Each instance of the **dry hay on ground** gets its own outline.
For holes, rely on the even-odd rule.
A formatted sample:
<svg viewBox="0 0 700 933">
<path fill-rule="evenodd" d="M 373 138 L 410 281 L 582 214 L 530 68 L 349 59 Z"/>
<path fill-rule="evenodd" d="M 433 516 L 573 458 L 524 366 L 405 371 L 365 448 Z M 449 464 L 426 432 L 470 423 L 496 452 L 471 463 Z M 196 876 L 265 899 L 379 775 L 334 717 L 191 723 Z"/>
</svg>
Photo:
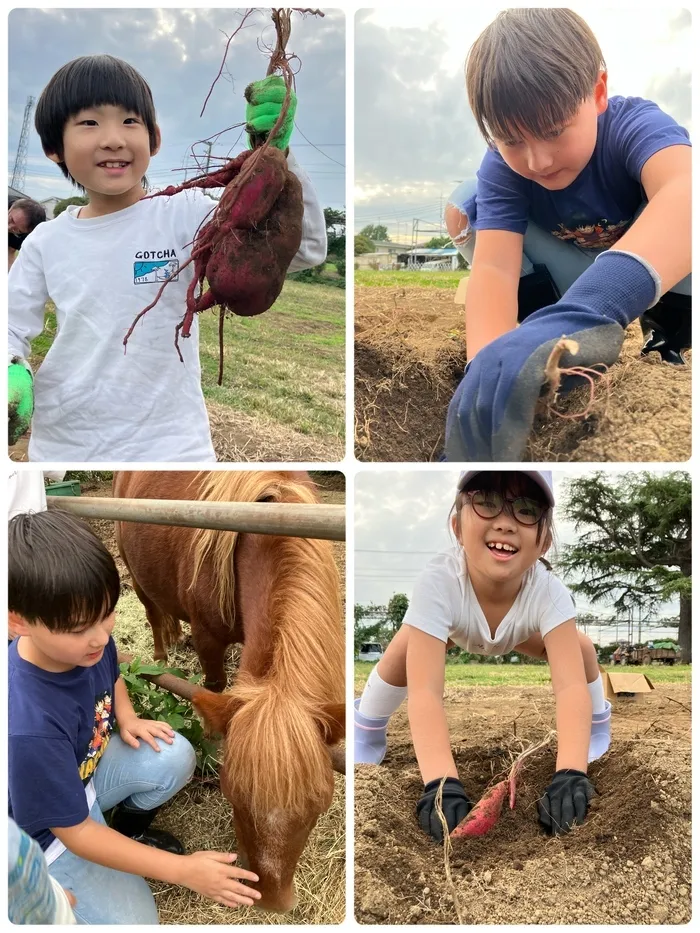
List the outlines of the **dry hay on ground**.
<svg viewBox="0 0 700 933">
<path fill-rule="evenodd" d="M 435 461 L 443 450 L 446 408 L 462 376 L 465 363 L 462 310 L 454 303 L 451 289 L 356 286 L 355 293 L 355 411 L 357 458 L 369 461 Z M 566 418 L 550 413 L 538 414 L 524 460 L 613 462 L 638 461 L 680 462 L 690 458 L 691 406 L 691 366 L 675 367 L 660 361 L 657 353 L 643 360 L 639 355 L 642 343 L 641 327 L 635 323 L 628 330 L 619 362 L 597 384 L 593 402 L 589 407 L 590 387 L 578 388 L 557 403 L 556 410 L 565 415 L 588 413 L 585 418 Z"/>
<path fill-rule="evenodd" d="M 280 915 L 243 907 L 232 911 L 185 888 L 148 880 L 158 907 L 161 924 L 317 924 L 342 922 L 345 914 L 345 777 L 336 774 L 332 807 L 318 820 L 296 869 L 295 880 L 299 904 L 292 912 Z M 182 841 L 189 853 L 204 849 L 236 852 L 236 843 L 230 805 L 220 792 L 217 779 L 197 776 L 159 811 L 154 826 L 171 832 Z M 150 661 L 153 657 L 153 638 L 142 605 L 131 588 L 130 577 L 117 552 L 113 521 L 91 520 L 89 523 L 116 559 L 122 581 L 122 595 L 117 607 L 117 620 L 113 634 L 119 650 Z M 168 665 L 183 669 L 188 675 L 202 672 L 189 638 L 170 652 Z M 342 594 L 345 589 L 345 549 L 343 543 L 333 543 L 334 552 L 341 576 Z M 226 668 L 230 684 L 234 679 L 240 647 L 228 648 Z M 342 491 L 322 489 L 320 495 L 325 504 L 344 504 L 345 497 Z M 111 483 L 83 487 L 85 495 L 111 496 Z"/>
<path fill-rule="evenodd" d="M 539 830 L 535 803 L 555 771 L 555 749 L 549 747 L 527 759 L 518 781 L 515 810 L 505 809 L 494 829 L 486 837 L 454 841 L 450 859 L 451 877 L 465 924 L 682 924 L 690 921 L 691 847 L 691 685 L 661 685 L 651 694 L 635 699 L 617 698 L 613 713 L 613 743 L 608 753 L 588 768 L 598 792 L 585 823 L 569 834 L 552 840 Z M 459 922 L 445 868 L 443 848 L 419 830 L 414 809 L 423 789 L 403 710 L 391 722 L 388 756 L 380 767 L 361 765 L 355 767 L 355 918 L 361 923 L 402 924 L 451 924 Z M 526 746 L 542 740 L 554 722 L 554 702 L 549 688 L 447 687 L 445 705 L 458 770 L 471 800 L 477 800 L 492 781 L 503 777 L 512 757 Z"/>
<path fill-rule="evenodd" d="M 235 410 L 225 405 L 207 402 L 207 409 L 217 462 L 340 462 L 344 457 L 345 451 L 343 438 L 315 438 L 261 416 L 255 417 Z"/>
<path fill-rule="evenodd" d="M 341 462 L 345 454 L 343 438 L 315 438 L 261 416 L 255 417 L 209 400 L 206 404 L 215 454 L 218 462 L 234 463 L 239 462 Z M 27 462 L 28 456 L 29 432 L 9 449 L 9 458 L 15 462 Z"/>
</svg>

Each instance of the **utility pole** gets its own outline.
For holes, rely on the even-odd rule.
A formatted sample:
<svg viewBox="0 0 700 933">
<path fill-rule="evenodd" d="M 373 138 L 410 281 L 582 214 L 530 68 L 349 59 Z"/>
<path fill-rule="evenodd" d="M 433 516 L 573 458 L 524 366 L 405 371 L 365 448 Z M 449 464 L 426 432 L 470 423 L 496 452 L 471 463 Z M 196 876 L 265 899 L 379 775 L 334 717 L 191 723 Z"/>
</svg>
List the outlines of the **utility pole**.
<svg viewBox="0 0 700 933">
<path fill-rule="evenodd" d="M 212 141 L 208 141 L 204 143 L 207 147 L 207 151 L 205 169 L 205 175 L 209 172 L 210 163 L 211 159 Z"/>
<path fill-rule="evenodd" d="M 30 117 L 35 103 L 35 97 L 29 96 L 26 101 L 21 132 L 16 154 L 11 182 L 11 187 L 20 190 L 23 188 L 25 181 L 28 145 Z"/>
</svg>

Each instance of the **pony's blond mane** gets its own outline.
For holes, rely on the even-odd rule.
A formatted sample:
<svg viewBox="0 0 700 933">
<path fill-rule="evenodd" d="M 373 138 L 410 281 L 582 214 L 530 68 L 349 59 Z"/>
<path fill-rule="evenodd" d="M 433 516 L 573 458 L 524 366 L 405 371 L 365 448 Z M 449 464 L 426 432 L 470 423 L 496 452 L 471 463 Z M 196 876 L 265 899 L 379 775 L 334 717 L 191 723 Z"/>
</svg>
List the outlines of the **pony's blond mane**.
<svg viewBox="0 0 700 933">
<path fill-rule="evenodd" d="M 330 803 L 332 771 L 325 740 L 331 728 L 323 713 L 329 704 L 344 703 L 344 640 L 339 579 L 330 542 L 323 540 L 274 536 L 275 567 L 268 610 L 269 654 L 262 678 L 240 671 L 229 694 L 236 709 L 230 723 L 224 765 L 229 783 L 246 801 L 252 813 L 261 815 L 280 807 L 294 815 L 303 816 L 312 804 L 324 811 Z M 257 501 L 268 497 L 276 501 L 317 503 L 318 499 L 312 488 L 278 472 L 223 472 L 205 473 L 199 498 L 217 501 Z M 195 573 L 205 559 L 212 559 L 218 584 L 218 601 L 225 618 L 233 618 L 234 595 L 233 558 L 237 533 L 198 531 L 195 542 Z"/>
</svg>

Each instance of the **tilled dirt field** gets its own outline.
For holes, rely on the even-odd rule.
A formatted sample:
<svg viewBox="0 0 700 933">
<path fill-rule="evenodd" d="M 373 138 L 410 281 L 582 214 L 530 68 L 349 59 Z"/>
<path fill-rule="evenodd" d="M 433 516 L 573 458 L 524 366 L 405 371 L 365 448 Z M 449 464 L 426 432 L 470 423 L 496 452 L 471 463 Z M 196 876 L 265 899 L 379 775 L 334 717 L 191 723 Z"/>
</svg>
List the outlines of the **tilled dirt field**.
<svg viewBox="0 0 700 933">
<path fill-rule="evenodd" d="M 382 766 L 359 765 L 355 769 L 355 916 L 361 924 L 452 924 L 460 921 L 471 924 L 688 924 L 691 914 L 691 685 L 659 684 L 653 693 L 636 699 L 618 697 L 613 708 L 613 742 L 607 755 L 589 766 L 589 774 L 598 792 L 585 823 L 566 836 L 550 839 L 538 829 L 536 802 L 555 770 L 554 749 L 546 748 L 527 760 L 519 778 L 515 810 L 505 808 L 495 828 L 485 838 L 454 841 L 449 863 L 453 887 L 448 883 L 443 847 L 422 834 L 415 818 L 415 805 L 423 789 L 414 756 L 404 706 L 392 721 L 388 754 Z M 512 757 L 525 746 L 540 741 L 554 725 L 554 704 L 549 687 L 447 687 L 445 703 L 459 774 L 472 801 L 478 799 L 494 778 L 502 778 Z"/>
<path fill-rule="evenodd" d="M 435 288 L 355 286 L 355 390 L 356 456 L 363 461 L 418 462 L 438 459 L 443 449 L 446 408 L 463 374 L 466 357 L 463 332 L 463 310 L 454 303 L 452 290 Z M 690 458 L 691 408 L 691 366 L 675 367 L 662 362 L 656 353 L 642 360 L 639 355 L 643 340 L 640 326 L 636 322 L 628 329 L 620 360 L 598 384 L 591 405 L 589 387 L 578 388 L 556 403 L 557 414 L 544 409 L 538 414 L 524 459 L 532 461 L 644 462 L 681 462 Z"/>
<path fill-rule="evenodd" d="M 302 924 L 341 923 L 345 913 L 345 777 L 336 774 L 334 799 L 330 809 L 321 816 L 310 836 L 295 873 L 295 882 L 300 904 L 290 913 L 277 915 L 251 908 L 227 909 L 183 887 L 149 881 L 155 897 L 161 924 Z M 183 842 L 188 853 L 205 849 L 233 852 L 237 851 L 230 804 L 221 793 L 216 776 L 195 774 L 193 780 L 160 810 L 154 825 L 172 833 Z M 119 650 L 149 661 L 153 659 L 153 637 L 142 605 L 132 590 L 130 577 L 117 551 L 113 521 L 91 519 L 90 524 L 115 558 L 122 582 L 122 593 L 117 608 L 117 620 L 113 634 Z M 189 675 L 202 672 L 196 655 L 188 639 L 171 650 L 168 663 L 183 670 Z M 343 504 L 342 477 L 328 477 L 328 487 L 320 491 L 321 501 L 328 504 Z M 111 482 L 82 483 L 82 495 L 111 497 Z M 341 591 L 345 592 L 345 545 L 334 542 L 333 548 L 341 579 Z M 230 685 L 235 676 L 240 647 L 234 646 L 228 650 L 226 668 Z"/>
</svg>

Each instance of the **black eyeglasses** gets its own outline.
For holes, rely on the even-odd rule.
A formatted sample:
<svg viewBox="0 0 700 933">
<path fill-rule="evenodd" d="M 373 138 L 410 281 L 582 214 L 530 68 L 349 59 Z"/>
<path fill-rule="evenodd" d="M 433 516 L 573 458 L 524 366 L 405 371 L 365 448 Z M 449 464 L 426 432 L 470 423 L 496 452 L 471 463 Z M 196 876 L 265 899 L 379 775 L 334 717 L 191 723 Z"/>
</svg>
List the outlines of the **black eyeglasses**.
<svg viewBox="0 0 700 933">
<path fill-rule="evenodd" d="M 480 517 L 486 519 L 496 518 L 506 508 L 517 522 L 523 525 L 535 525 L 540 521 L 546 510 L 546 506 L 535 500 L 525 497 L 505 497 L 501 493 L 494 491 L 473 490 L 466 493 L 474 512 Z"/>
</svg>

